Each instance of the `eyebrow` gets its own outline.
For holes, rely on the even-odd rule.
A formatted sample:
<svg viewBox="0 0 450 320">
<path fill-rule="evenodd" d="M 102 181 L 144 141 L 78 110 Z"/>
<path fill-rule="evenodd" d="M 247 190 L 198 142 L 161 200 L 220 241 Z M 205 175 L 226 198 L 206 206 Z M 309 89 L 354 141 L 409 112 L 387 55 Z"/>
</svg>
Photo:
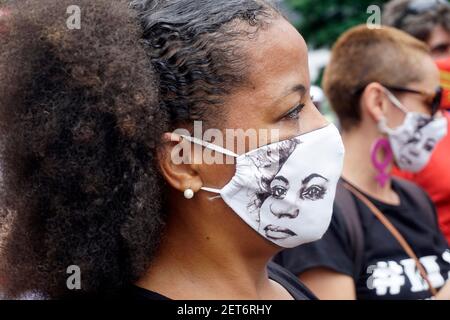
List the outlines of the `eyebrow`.
<svg viewBox="0 0 450 320">
<path fill-rule="evenodd" d="M 432 46 L 431 49 L 433 51 L 440 49 L 445 49 L 445 48 L 450 46 L 450 42 L 443 41 L 445 42 L 438 43 Z"/>
<path fill-rule="evenodd" d="M 277 100 L 276 98 L 275 104 L 279 102 L 279 101 L 293 93 L 300 93 L 302 100 L 305 95 L 307 91 L 306 87 L 305 86 L 301 84 L 297 84 L 283 92 L 283 93 Z"/>
<path fill-rule="evenodd" d="M 316 173 L 312 174 L 307 177 L 303 180 L 302 179 L 302 184 L 306 184 L 310 182 L 312 179 L 317 178 L 321 178 L 327 181 L 328 181 L 328 179 L 324 177 L 319 174 L 314 174 Z"/>
<path fill-rule="evenodd" d="M 299 94 L 303 97 L 306 93 L 306 91 L 307 91 L 305 86 L 301 84 L 297 84 L 286 91 L 283 97 L 283 98 L 293 93 L 301 93 Z"/>
<path fill-rule="evenodd" d="M 272 180 L 279 180 L 285 183 L 285 184 L 289 184 L 289 182 L 285 177 L 281 176 L 277 176 Z"/>
</svg>

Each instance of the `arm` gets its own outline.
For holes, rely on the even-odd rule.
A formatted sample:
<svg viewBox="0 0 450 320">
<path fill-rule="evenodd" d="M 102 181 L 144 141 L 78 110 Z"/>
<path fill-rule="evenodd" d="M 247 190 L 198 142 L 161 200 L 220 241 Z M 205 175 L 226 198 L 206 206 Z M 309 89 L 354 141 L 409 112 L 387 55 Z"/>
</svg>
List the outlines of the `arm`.
<svg viewBox="0 0 450 320">
<path fill-rule="evenodd" d="M 435 297 L 436 300 L 450 300 L 450 281 L 447 281 L 445 284 L 439 291 Z"/>
<path fill-rule="evenodd" d="M 353 246 L 349 245 L 350 241 L 347 230 L 347 225 L 342 215 L 337 207 L 335 207 L 332 219 L 328 230 L 321 240 L 299 246 L 291 249 L 287 249 L 283 251 L 276 257 L 275 261 L 283 266 L 294 274 L 320 299 L 356 299 L 355 283 L 352 275 L 355 273 Z"/>
<path fill-rule="evenodd" d="M 322 267 L 307 270 L 300 275 L 299 278 L 320 300 L 356 300 L 355 284 L 353 278 L 348 275 L 336 272 L 331 269 Z"/>
</svg>

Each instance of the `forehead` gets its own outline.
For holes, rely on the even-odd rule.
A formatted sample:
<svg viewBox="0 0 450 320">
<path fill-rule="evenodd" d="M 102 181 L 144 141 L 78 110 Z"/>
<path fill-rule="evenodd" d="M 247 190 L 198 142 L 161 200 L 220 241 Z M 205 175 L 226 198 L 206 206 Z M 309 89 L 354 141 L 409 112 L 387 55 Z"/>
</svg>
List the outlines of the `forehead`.
<svg viewBox="0 0 450 320">
<path fill-rule="evenodd" d="M 431 33 L 427 42 L 430 47 L 431 47 L 444 43 L 449 43 L 450 41 L 450 32 L 445 29 L 442 25 L 439 25 L 435 26 Z"/>
<path fill-rule="evenodd" d="M 289 22 L 281 18 L 273 21 L 267 29 L 261 30 L 256 39 L 250 43 L 247 50 L 250 67 L 250 71 L 249 80 L 257 92 L 269 98 L 278 98 L 284 89 L 300 83 L 308 87 L 309 83 L 308 57 L 307 46 L 303 38 L 298 32 Z"/>
</svg>

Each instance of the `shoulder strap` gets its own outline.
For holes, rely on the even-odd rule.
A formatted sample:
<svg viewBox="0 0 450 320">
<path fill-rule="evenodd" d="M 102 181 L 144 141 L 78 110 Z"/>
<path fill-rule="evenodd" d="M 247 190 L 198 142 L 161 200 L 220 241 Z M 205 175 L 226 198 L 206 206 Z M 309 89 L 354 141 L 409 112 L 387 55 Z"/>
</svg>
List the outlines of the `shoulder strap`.
<svg viewBox="0 0 450 320">
<path fill-rule="evenodd" d="M 413 259 L 420 274 L 427 284 L 432 295 L 432 296 L 436 296 L 437 292 L 435 288 L 431 284 L 431 282 L 425 269 L 422 265 L 419 259 L 403 236 L 400 233 L 397 229 L 384 215 L 367 197 L 358 190 L 349 184 L 344 182 L 344 187 L 354 194 L 357 198 L 363 202 L 378 219 L 388 230 L 397 241 L 410 258 Z"/>
<path fill-rule="evenodd" d="M 360 216 L 354 199 L 351 192 L 343 186 L 343 181 L 341 178 L 337 186 L 335 201 L 335 204 L 344 218 L 352 247 L 354 267 L 354 280 L 357 281 L 362 271 L 363 266 L 364 244 L 364 236 Z"/>
<path fill-rule="evenodd" d="M 432 225 L 437 226 L 437 222 L 434 208 L 428 198 L 426 193 L 419 187 L 415 184 L 411 182 L 401 178 L 393 177 L 393 180 L 399 184 L 403 189 L 407 193 L 415 200 L 419 206 L 421 210 L 420 211 L 430 219 L 432 223 Z"/>
<path fill-rule="evenodd" d="M 297 277 L 285 268 L 274 262 L 270 261 L 267 266 L 267 269 L 269 278 L 280 284 L 282 286 L 292 295 L 295 300 L 317 300 L 317 298 Z"/>
</svg>

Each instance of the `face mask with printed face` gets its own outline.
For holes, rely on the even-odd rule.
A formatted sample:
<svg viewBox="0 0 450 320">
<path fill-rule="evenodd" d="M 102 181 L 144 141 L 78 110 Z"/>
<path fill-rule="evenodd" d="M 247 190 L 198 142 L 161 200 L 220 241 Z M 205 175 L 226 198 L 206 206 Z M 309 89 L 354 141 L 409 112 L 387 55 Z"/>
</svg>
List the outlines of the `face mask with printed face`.
<svg viewBox="0 0 450 320">
<path fill-rule="evenodd" d="M 447 134 L 447 120 L 443 117 L 435 118 L 431 116 L 415 112 L 409 112 L 391 92 L 385 89 L 386 94 L 390 101 L 398 108 L 403 111 L 406 115 L 402 125 L 394 129 L 389 128 L 384 117 L 379 123 L 379 130 L 383 133 L 387 134 L 395 159 L 397 165 L 400 169 L 414 173 L 420 171 L 426 166 L 430 159 L 433 151 L 438 142 Z"/>
<path fill-rule="evenodd" d="M 187 140 L 213 150 L 236 158 L 236 172 L 230 182 L 221 189 L 203 187 L 202 190 L 218 194 L 232 210 L 253 229 L 266 239 L 282 247 L 289 248 L 320 239 L 327 230 L 331 220 L 333 204 L 337 183 L 342 171 L 344 152 L 344 147 L 338 130 L 334 125 L 330 124 L 325 127 L 290 139 L 260 147 L 242 155 L 238 155 L 228 150 L 192 137 L 184 136 Z"/>
</svg>

